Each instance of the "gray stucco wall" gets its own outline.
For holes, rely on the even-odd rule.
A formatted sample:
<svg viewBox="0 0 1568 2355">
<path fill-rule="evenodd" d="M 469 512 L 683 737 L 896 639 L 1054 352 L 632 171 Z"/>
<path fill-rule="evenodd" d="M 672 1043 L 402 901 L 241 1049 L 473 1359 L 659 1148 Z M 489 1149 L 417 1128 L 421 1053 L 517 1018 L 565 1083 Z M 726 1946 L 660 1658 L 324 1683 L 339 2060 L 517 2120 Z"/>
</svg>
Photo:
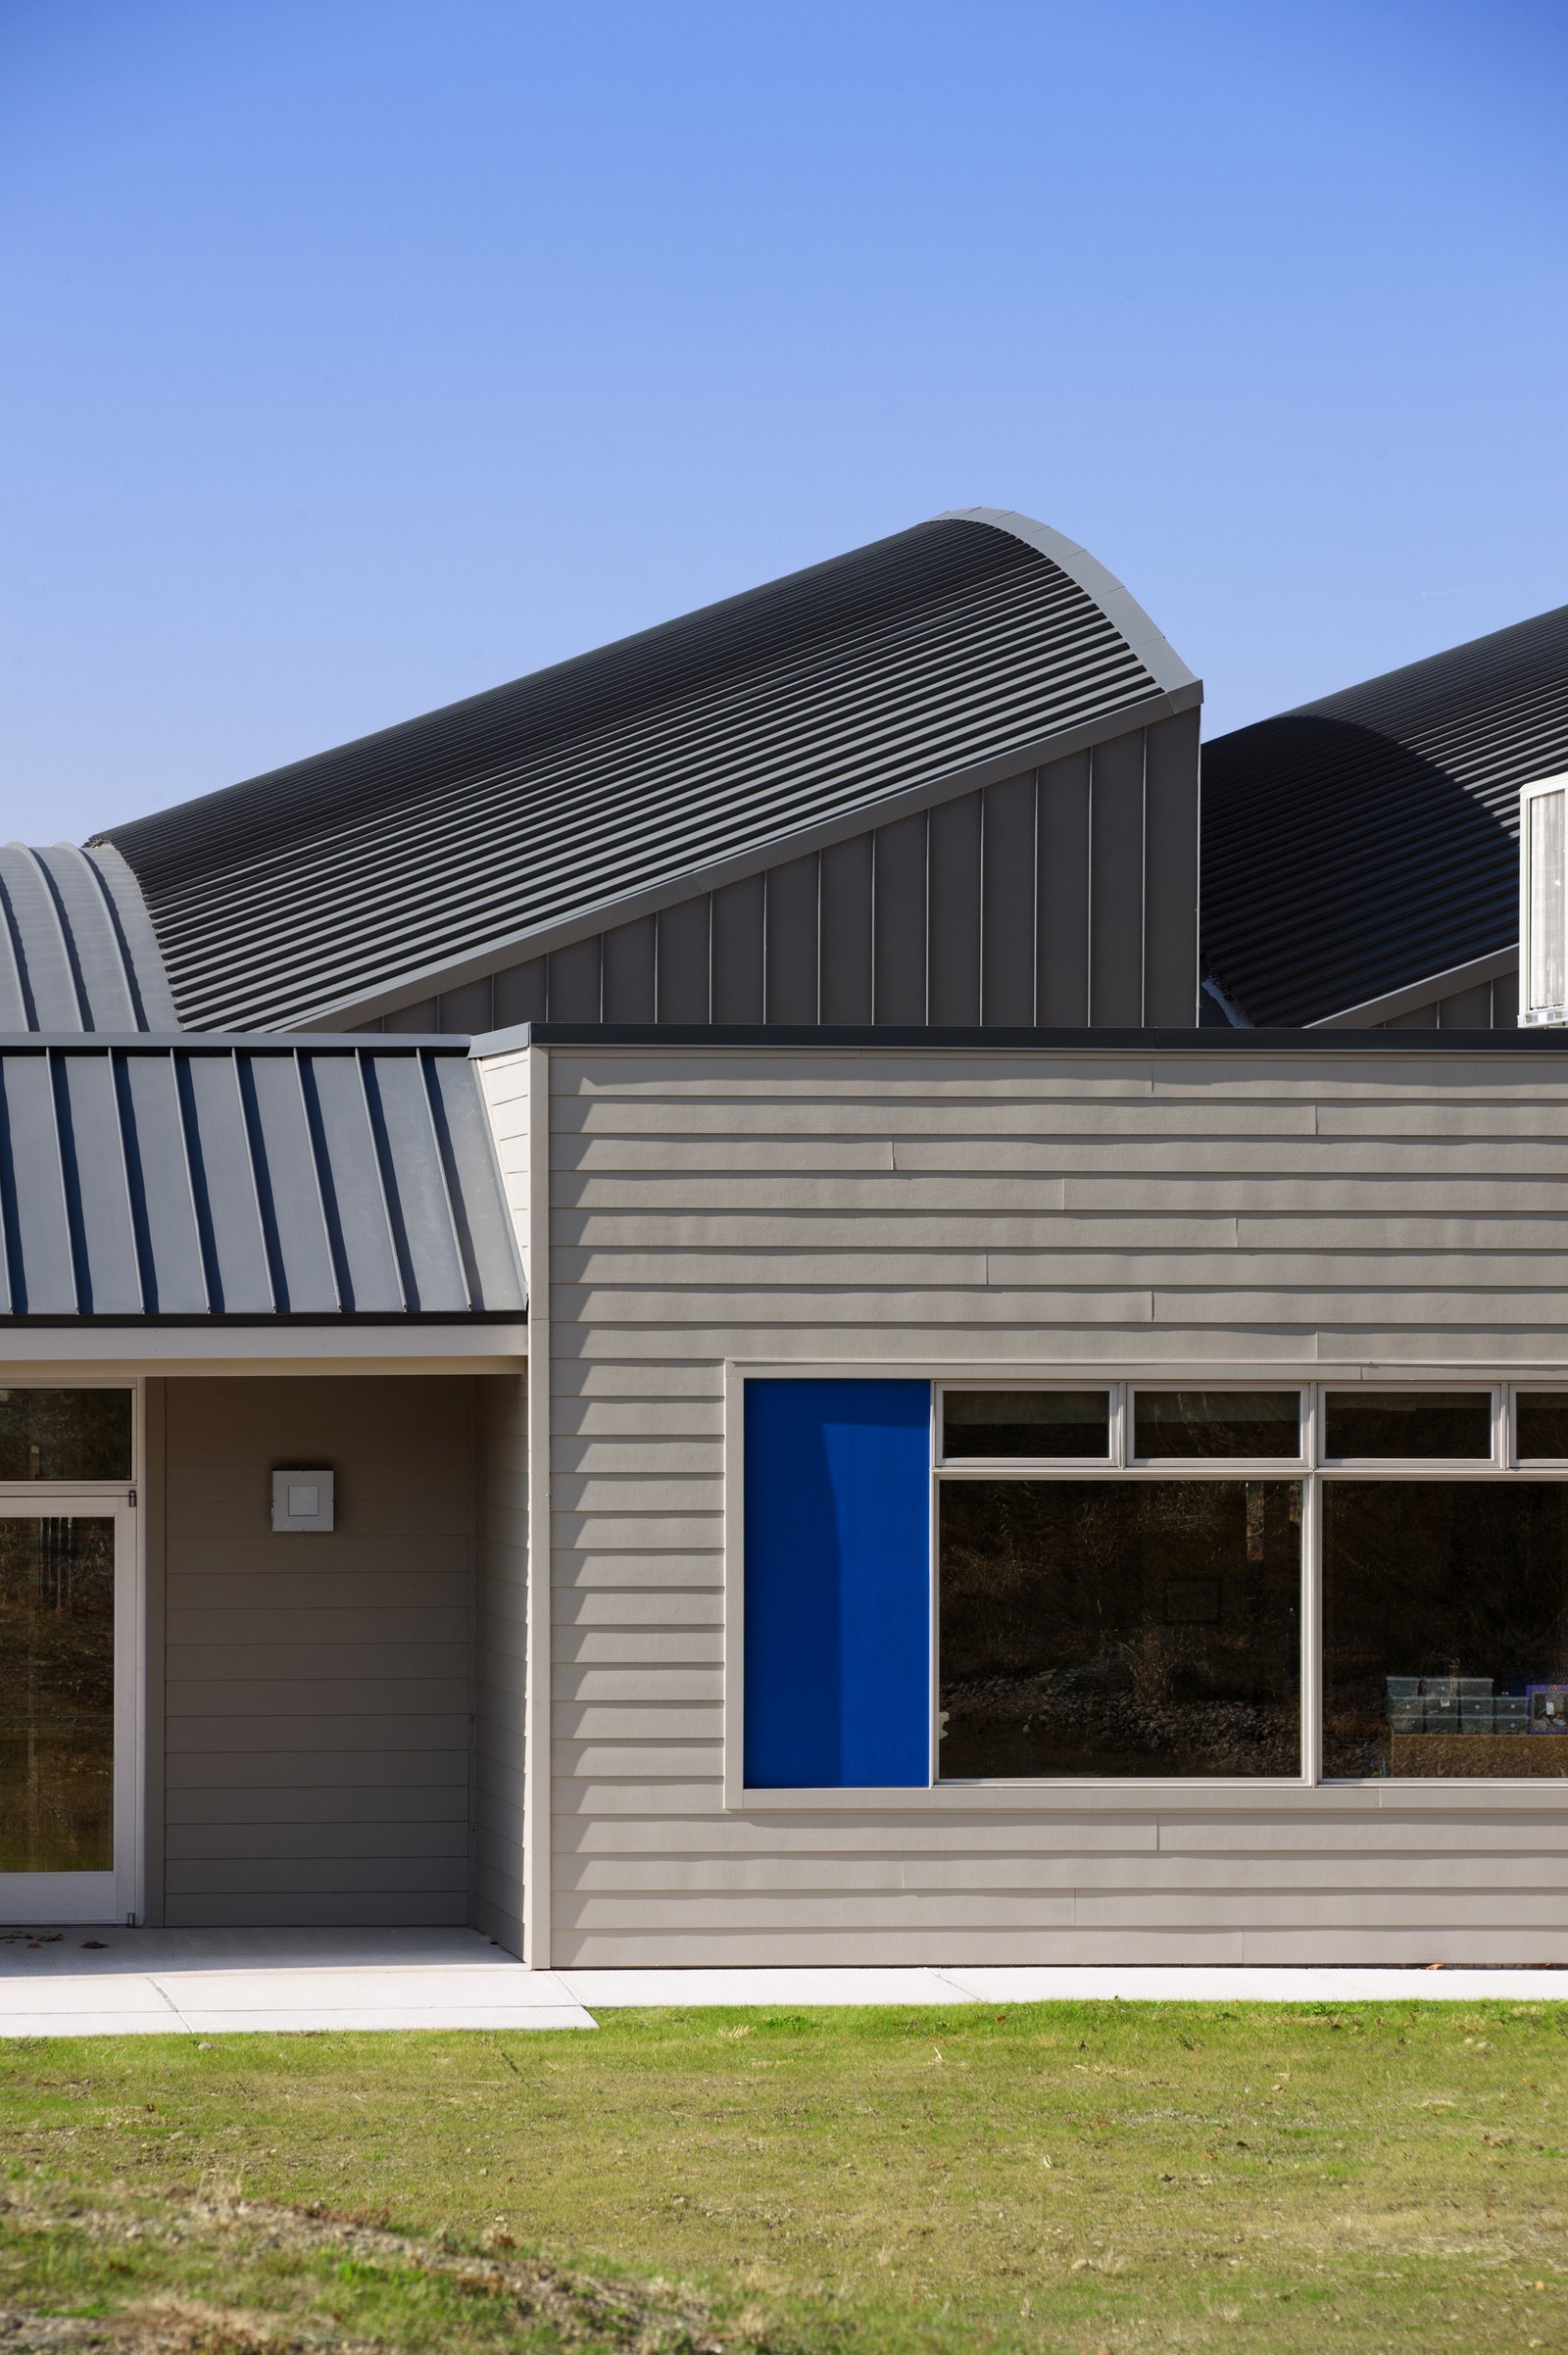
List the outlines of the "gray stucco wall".
<svg viewBox="0 0 1568 2355">
<path fill-rule="evenodd" d="M 1045 766 L 895 820 L 410 1006 L 370 1027 L 479 1033 L 528 1020 L 1039 1025 L 1186 1024 L 1196 1019 L 1199 711 L 1195 709 Z"/>
<path fill-rule="evenodd" d="M 550 1049 L 553 1640 L 552 1958 L 558 1965 L 1040 1961 L 1568 1961 L 1568 1791 L 1561 1785 L 946 1788 L 886 1808 L 849 1792 L 813 1805 L 722 1805 L 726 1360 L 934 1369 L 1257 1374 L 1292 1381 L 1403 1372 L 1568 1370 L 1568 1261 L 1562 1249 L 1568 1071 L 1554 1056 L 1402 1053 L 1392 1033 L 1387 1052 L 991 1055 Z"/>
<path fill-rule="evenodd" d="M 398 1376 L 176 1380 L 165 1384 L 161 1448 L 163 1753 L 163 1912 L 169 1925 L 464 1925 L 470 1919 L 470 1717 L 473 1705 L 475 1383 L 465 1378 Z M 272 1466 L 329 1463 L 337 1472 L 337 1524 L 332 1534 L 272 1535 L 268 1520 Z"/>
</svg>

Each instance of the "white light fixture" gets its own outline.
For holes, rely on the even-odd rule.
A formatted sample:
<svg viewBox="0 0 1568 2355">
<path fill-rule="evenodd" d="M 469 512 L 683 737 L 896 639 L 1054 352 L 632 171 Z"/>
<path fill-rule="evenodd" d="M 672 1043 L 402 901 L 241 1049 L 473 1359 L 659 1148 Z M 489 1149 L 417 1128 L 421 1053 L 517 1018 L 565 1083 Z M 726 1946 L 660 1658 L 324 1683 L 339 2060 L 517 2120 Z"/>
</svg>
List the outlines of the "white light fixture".
<svg viewBox="0 0 1568 2355">
<path fill-rule="evenodd" d="M 271 1477 L 271 1528 L 274 1533 L 295 1532 L 330 1532 L 334 1525 L 334 1473 L 330 1469 L 308 1467 L 273 1470 Z"/>
<path fill-rule="evenodd" d="M 1568 1023 L 1568 776 L 1559 775 L 1523 787 L 1520 802 L 1520 1025 Z"/>
</svg>

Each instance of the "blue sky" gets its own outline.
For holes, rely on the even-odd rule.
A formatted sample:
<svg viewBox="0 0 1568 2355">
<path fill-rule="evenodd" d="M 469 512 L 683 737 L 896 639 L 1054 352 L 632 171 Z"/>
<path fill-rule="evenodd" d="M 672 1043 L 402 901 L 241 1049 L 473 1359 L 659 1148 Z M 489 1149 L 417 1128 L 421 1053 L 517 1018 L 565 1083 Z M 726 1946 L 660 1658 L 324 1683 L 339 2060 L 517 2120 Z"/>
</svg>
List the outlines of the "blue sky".
<svg viewBox="0 0 1568 2355">
<path fill-rule="evenodd" d="M 1125 580 L 1206 682 L 1211 733 L 1568 600 L 1568 9 L 1530 2 L 1185 5 L 1182 0 L 0 0 L 0 827 L 33 841 L 74 836 L 300 757 L 960 504 L 1020 507 L 1081 540 Z"/>
</svg>

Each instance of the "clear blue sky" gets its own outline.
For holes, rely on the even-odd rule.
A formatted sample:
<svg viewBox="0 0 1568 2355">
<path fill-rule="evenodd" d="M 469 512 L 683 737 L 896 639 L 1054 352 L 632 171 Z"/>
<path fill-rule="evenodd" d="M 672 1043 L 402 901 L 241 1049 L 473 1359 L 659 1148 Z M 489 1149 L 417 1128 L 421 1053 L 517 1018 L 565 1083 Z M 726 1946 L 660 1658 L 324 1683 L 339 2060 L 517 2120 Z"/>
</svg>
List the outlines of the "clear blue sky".
<svg viewBox="0 0 1568 2355">
<path fill-rule="evenodd" d="M 1081 540 L 1124 578 L 1207 684 L 1210 733 L 1568 600 L 1568 11 L 1559 0 L 1249 0 L 1235 7 L 1155 0 L 0 0 L 0 830 L 47 841 L 133 815 L 322 748 L 961 504 L 1020 507 Z"/>
</svg>

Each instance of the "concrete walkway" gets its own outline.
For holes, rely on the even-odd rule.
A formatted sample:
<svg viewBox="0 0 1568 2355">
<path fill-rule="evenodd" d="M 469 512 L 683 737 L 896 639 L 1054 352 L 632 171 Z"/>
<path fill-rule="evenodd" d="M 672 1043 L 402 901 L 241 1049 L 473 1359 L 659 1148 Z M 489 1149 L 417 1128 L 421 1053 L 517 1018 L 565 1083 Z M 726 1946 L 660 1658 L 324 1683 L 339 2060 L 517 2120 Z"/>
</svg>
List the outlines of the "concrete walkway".
<svg viewBox="0 0 1568 2355">
<path fill-rule="evenodd" d="M 169 1932 L 73 1928 L 54 1932 L 0 1930 L 0 2036 L 175 2033 L 201 2036 L 244 2031 L 593 2028 L 595 2012 L 642 2006 L 751 2005 L 797 2008 L 849 2004 L 991 2005 L 1047 2000 L 1361 2002 L 1414 2000 L 1568 2001 L 1568 1971 L 1499 1969 L 1038 1967 L 721 1969 L 532 1972 L 478 1935 L 464 1931 L 206 1931 Z"/>
</svg>

